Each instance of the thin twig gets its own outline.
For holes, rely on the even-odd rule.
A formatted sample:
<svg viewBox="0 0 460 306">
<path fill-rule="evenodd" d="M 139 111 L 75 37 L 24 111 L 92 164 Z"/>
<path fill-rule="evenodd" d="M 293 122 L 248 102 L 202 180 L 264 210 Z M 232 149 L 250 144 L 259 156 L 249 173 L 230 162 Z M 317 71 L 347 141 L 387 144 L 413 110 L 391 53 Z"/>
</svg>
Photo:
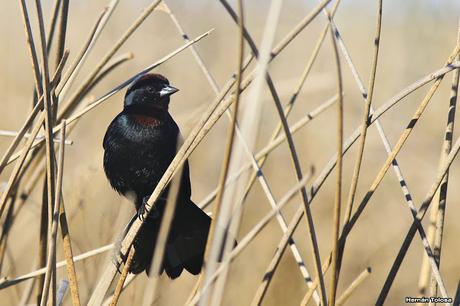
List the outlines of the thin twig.
<svg viewBox="0 0 460 306">
<path fill-rule="evenodd" d="M 329 305 L 334 306 L 336 301 L 336 293 L 339 273 L 338 266 L 338 242 L 340 226 L 342 187 L 343 160 L 343 156 L 341 153 L 343 150 L 343 142 L 344 116 L 342 92 L 343 90 L 341 65 L 334 32 L 333 27 L 330 27 L 331 31 L 331 36 L 337 72 L 337 93 L 338 97 L 337 122 L 337 154 L 338 158 L 337 162 L 336 187 L 333 215 L 333 228 L 332 251 L 332 275 L 330 279 Z M 329 12 L 326 12 L 330 21 L 332 17 Z M 321 276 L 321 269 L 319 273 Z"/>
<path fill-rule="evenodd" d="M 44 223 L 49 223 L 52 213 L 56 195 L 55 186 L 55 171 L 54 158 L 55 160 L 54 146 L 52 141 L 53 137 L 52 131 L 54 124 L 52 102 L 52 89 L 50 85 L 50 81 L 48 61 L 48 56 L 46 44 L 46 38 L 43 14 L 40 0 L 35 1 L 36 6 L 41 44 L 42 78 L 42 91 L 39 90 L 39 95 L 44 95 L 44 108 L 45 118 L 44 122 L 45 132 L 46 166 L 46 192 L 46 197 L 48 204 L 48 212 L 44 209 L 42 209 L 42 223 L 40 236 L 41 242 L 39 252 L 42 255 L 39 262 L 43 264 L 46 260 L 46 244 L 43 243 L 46 238 L 44 235 L 44 231 L 51 230 L 51 225 Z M 39 283 L 37 301 L 42 300 L 43 295 L 41 293 L 42 278 L 40 278 Z M 42 204 L 44 207 L 45 203 Z"/>
<path fill-rule="evenodd" d="M 75 268 L 75 264 L 73 258 L 73 253 L 71 239 L 67 219 L 66 215 L 64 202 L 62 201 L 60 205 L 59 213 L 59 217 L 62 237 L 63 239 L 63 248 L 67 270 L 68 279 L 70 284 L 72 303 L 73 306 L 80 306 L 80 298 L 79 296 L 77 278 Z"/>
<path fill-rule="evenodd" d="M 337 300 L 336 305 L 338 306 L 342 306 L 354 292 L 363 282 L 371 273 L 371 268 L 367 267 L 364 271 L 359 274 L 359 275 L 350 285 Z"/>
<path fill-rule="evenodd" d="M 124 267 L 121 274 L 111 301 L 110 306 L 116 306 L 117 304 L 123 288 L 123 286 L 128 274 L 129 268 L 131 264 L 135 254 L 135 250 L 134 247 L 131 247 Z"/>
<path fill-rule="evenodd" d="M 47 305 L 49 290 L 51 279 L 56 277 L 56 240 L 58 228 L 60 204 L 61 200 L 62 186 L 63 173 L 64 159 L 64 141 L 66 134 L 66 122 L 67 121 L 63 120 L 63 127 L 61 131 L 61 139 L 59 155 L 58 160 L 57 179 L 56 186 L 56 196 L 54 205 L 54 209 L 52 217 L 51 240 L 48 248 L 47 267 L 40 305 Z M 56 295 L 56 288 L 54 287 L 52 291 L 52 296 L 55 297 Z M 52 300 L 55 301 L 55 298 Z"/>
<path fill-rule="evenodd" d="M 46 267 L 28 273 L 26 274 L 10 280 L 6 279 L 0 282 L 0 289 L 4 289 L 15 285 L 27 280 L 35 278 L 40 275 L 42 275 L 46 273 L 47 268 Z M 95 256 L 103 253 L 113 249 L 115 245 L 113 244 L 109 244 L 86 252 L 75 256 L 71 259 L 75 262 L 78 262 Z M 56 264 L 56 269 L 62 268 L 67 264 L 66 260 L 62 260 Z"/>
<path fill-rule="evenodd" d="M 337 96 L 335 96 L 322 103 L 316 108 L 307 114 L 301 119 L 291 126 L 290 131 L 293 136 L 296 133 L 303 127 L 310 122 L 320 114 L 324 111 L 328 109 L 335 104 L 337 100 Z M 282 144 L 286 139 L 285 134 L 280 135 L 272 140 L 256 154 L 255 153 L 255 157 L 261 168 L 263 162 L 266 158 L 271 152 Z M 197 205 L 202 209 L 206 208 L 214 199 L 217 193 L 217 187 Z M 227 184 L 231 183 L 239 177 L 242 173 L 250 168 L 252 164 L 250 161 L 249 163 L 242 167 L 235 173 L 228 178 Z M 249 189 L 249 183 L 248 186 Z"/>
<path fill-rule="evenodd" d="M 374 88 L 376 76 L 379 51 L 380 48 L 382 16 L 382 12 L 383 0 L 378 0 L 377 9 L 376 31 L 374 37 L 374 50 L 370 75 L 369 79 L 368 92 L 365 98 L 365 105 L 364 109 L 357 155 L 351 183 L 346 206 L 344 221 L 344 225 L 348 223 L 350 219 L 356 194 L 358 183 L 364 152 L 369 122 L 369 116 L 371 109 L 373 98 Z M 343 257 L 344 247 L 338 255 L 337 278 L 339 278 Z"/>
<path fill-rule="evenodd" d="M 226 182 L 230 169 L 230 162 L 232 159 L 232 170 L 235 166 L 234 165 L 239 162 L 240 155 L 232 156 L 233 152 L 235 132 L 237 128 L 237 119 L 239 108 L 243 67 L 244 43 L 244 26 L 245 28 L 244 9 L 242 0 L 238 0 L 238 40 L 238 57 L 236 71 L 237 71 L 235 87 L 234 108 L 229 127 L 224 157 L 222 163 L 221 172 L 218 184 L 218 190 L 213 211 L 213 218 L 209 232 L 205 254 L 205 264 L 209 263 L 209 260 L 216 260 L 211 257 L 212 243 L 217 245 L 216 251 L 220 253 L 223 248 L 225 255 L 229 247 L 232 247 L 234 243 L 225 232 L 221 231 L 221 236 L 217 238 L 223 242 L 215 241 L 215 227 L 218 220 L 222 221 L 218 218 L 229 218 L 224 216 L 225 210 L 221 212 L 220 207 L 223 204 L 230 208 L 226 211 L 231 211 L 231 197 L 234 197 L 236 190 L 232 188 L 226 189 Z M 224 273 L 217 286 L 211 303 L 214 305 L 220 305 L 226 280 L 227 273 Z M 252 109 L 247 109 L 243 120 L 248 120 L 248 115 Z M 224 231 L 228 231 L 228 227 L 224 227 Z M 256 125 L 258 120 L 251 122 Z M 224 192 L 227 192 L 225 199 Z M 224 226 L 227 221 L 224 219 Z M 235 153 L 241 153 L 239 150 Z M 251 102 L 257 103 L 255 100 Z M 223 237 L 227 237 L 226 241 Z M 244 139 L 242 136 L 240 139 Z M 208 272 L 212 273 L 212 270 Z"/>
<path fill-rule="evenodd" d="M 4 130 L 0 130 L 0 136 L 11 137 L 16 137 L 19 133 L 15 131 Z M 66 145 L 72 145 L 74 141 L 66 139 L 64 143 Z M 39 135 L 35 137 L 35 140 L 39 140 L 44 138 L 44 136 L 43 135 Z M 28 133 L 24 133 L 24 138 L 30 138 L 32 134 Z M 53 141 L 55 143 L 60 143 L 60 138 L 54 138 Z"/>
<path fill-rule="evenodd" d="M 279 264 L 281 260 L 283 254 L 293 234 L 300 222 L 301 218 L 303 214 L 303 210 L 299 209 L 294 216 L 292 221 L 287 228 L 282 237 L 277 247 L 275 254 L 272 259 L 272 260 L 265 271 L 262 282 L 259 286 L 251 303 L 252 306 L 261 305 L 264 298 L 266 294 L 268 287 Z"/>
<path fill-rule="evenodd" d="M 128 274 L 128 275 L 123 285 L 122 291 L 133 282 L 137 275 L 138 274 Z M 106 298 L 104 302 L 103 301 L 102 306 L 109 306 L 112 301 L 113 297 L 115 293 L 115 291 L 113 294 Z"/>
</svg>

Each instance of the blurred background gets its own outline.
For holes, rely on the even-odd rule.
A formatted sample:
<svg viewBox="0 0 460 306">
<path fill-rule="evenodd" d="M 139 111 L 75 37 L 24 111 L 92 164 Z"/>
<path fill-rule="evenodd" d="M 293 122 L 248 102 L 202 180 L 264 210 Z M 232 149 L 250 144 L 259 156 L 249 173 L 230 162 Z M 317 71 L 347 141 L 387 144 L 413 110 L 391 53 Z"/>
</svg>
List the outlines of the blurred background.
<svg viewBox="0 0 460 306">
<path fill-rule="evenodd" d="M 123 90 L 82 118 L 68 137 L 75 142 L 66 148 L 64 187 L 64 197 L 75 255 L 114 241 L 133 212 L 133 207 L 110 188 L 102 168 L 102 140 L 108 124 L 122 109 Z M 378 108 L 406 86 L 443 66 L 456 44 L 460 6 L 458 1 L 412 0 L 408 1 L 384 0 L 381 45 L 373 105 Z M 367 266 L 372 267 L 372 273 L 349 300 L 348 305 L 369 305 L 374 303 L 412 220 L 397 180 L 391 168 L 348 239 L 339 286 L 339 295 Z M 0 1 L 0 130 L 18 131 L 32 108 L 33 76 L 18 1 Z M 237 28 L 219 2 L 210 0 L 190 1 L 171 0 L 166 2 L 191 38 L 214 27 L 214 32 L 195 46 L 219 85 L 223 86 L 237 65 Z M 447 116 L 451 78 L 449 73 L 397 158 L 417 207 L 425 196 L 436 175 Z M 118 68 L 89 94 L 98 97 L 181 45 L 183 41 L 168 15 L 156 10 L 117 53 L 133 52 L 134 58 Z M 215 95 L 190 52 L 186 50 L 156 70 L 181 91 L 172 98 L 170 110 L 185 138 Z M 233 263 L 223 305 L 249 305 L 283 233 L 274 219 Z M 361 77 L 367 86 L 371 66 L 377 1 L 347 0 L 340 4 L 335 20 Z M 25 203 L 12 228 L 0 277 L 16 277 L 35 269 L 42 188 L 40 184 Z M 270 72 L 284 104 L 289 100 L 327 20 L 322 13 L 270 64 Z M 193 198 L 198 203 L 217 186 L 225 143 L 228 120 L 224 115 L 190 157 Z M 314 165 L 317 176 L 336 151 L 336 107 L 331 107 L 294 135 L 304 172 Z M 446 287 L 453 298 L 460 276 L 459 251 L 460 165 L 454 161 L 450 174 L 441 268 Z M 335 67 L 330 38 L 327 37 L 288 121 L 294 123 L 336 93 Z M 150 2 L 137 0 L 121 0 L 76 81 L 77 86 Z M 291 253 L 287 249 L 263 305 L 298 305 L 307 290 Z M 70 1 L 69 21 L 66 48 L 70 49 L 70 62 L 75 57 L 107 1 L 78 1 Z M 423 251 L 420 239 L 416 236 L 387 299 L 387 305 L 403 305 L 405 296 L 418 296 L 417 286 Z M 311 204 L 321 253 L 323 259 L 331 249 L 335 175 L 331 175 Z M 280 199 L 297 181 L 288 148 L 284 143 L 270 155 L 263 169 L 276 199 Z M 427 90 L 425 86 L 409 96 L 382 117 L 381 121 L 391 144 L 395 144 Z M 360 201 L 385 160 L 387 154 L 373 125 L 369 131 L 356 200 Z M 363 109 L 363 99 L 342 56 L 345 98 L 345 139 L 360 125 Z M 76 263 L 81 299 L 85 304 L 110 256 L 108 252 Z M 314 1 L 285 0 L 274 44 L 284 37 L 318 3 Z M 180 305 L 185 301 L 197 278 L 185 272 L 178 280 L 172 281 L 165 276 L 157 305 Z M 239 237 L 243 236 L 271 209 L 257 181 L 245 205 Z M 259 45 L 270 1 L 245 1 L 247 27 Z M 263 148 L 279 120 L 268 90 L 264 88 L 262 120 L 256 148 Z M 147 278 L 145 274 L 138 276 L 121 296 L 120 305 L 139 305 Z M 312 275 L 314 268 L 305 223 L 303 219 L 294 237 Z M 0 291 L 0 305 L 16 305 L 26 287 L 26 283 Z M 347 196 L 356 155 L 355 145 L 345 156 L 343 199 Z M 302 201 L 297 194 L 283 210 L 288 221 Z M 46 0 L 43 4 L 47 23 L 54 1 Z M 12 138 L 0 137 L 0 153 L 6 150 Z M 0 177 L 0 182 L 6 182 L 13 166 L 9 166 Z M 58 238 L 58 261 L 63 259 L 61 242 Z M 58 280 L 66 277 L 65 269 L 59 269 Z M 243 94 L 242 113 L 247 102 Z M 35 12 L 33 4 L 29 1 L 30 12 Z M 64 303 L 71 305 L 68 295 Z"/>
</svg>

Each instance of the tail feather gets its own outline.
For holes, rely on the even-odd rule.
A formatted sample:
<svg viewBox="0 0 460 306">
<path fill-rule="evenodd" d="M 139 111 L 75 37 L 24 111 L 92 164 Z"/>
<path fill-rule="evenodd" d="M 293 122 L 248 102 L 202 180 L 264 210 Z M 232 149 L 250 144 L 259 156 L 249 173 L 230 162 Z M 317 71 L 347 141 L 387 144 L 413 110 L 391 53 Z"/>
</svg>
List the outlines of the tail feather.
<svg viewBox="0 0 460 306">
<path fill-rule="evenodd" d="M 184 268 L 191 273 L 195 275 L 199 274 L 201 270 L 211 219 L 211 218 L 191 201 L 183 205 L 179 205 L 176 210 L 165 250 L 162 268 L 171 279 L 179 277 Z M 149 270 L 151 265 L 153 254 L 161 222 L 161 217 L 150 218 L 145 221 L 133 243 L 136 252 L 129 271 L 136 274 L 146 271 L 149 275 Z"/>
</svg>

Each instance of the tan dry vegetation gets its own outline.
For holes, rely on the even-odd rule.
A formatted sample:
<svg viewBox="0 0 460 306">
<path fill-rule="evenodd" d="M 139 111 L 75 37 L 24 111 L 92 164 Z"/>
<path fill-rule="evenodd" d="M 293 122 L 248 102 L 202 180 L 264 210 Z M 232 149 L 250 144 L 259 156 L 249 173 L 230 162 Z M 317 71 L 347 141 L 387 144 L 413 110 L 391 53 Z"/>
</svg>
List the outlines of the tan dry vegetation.
<svg viewBox="0 0 460 306">
<path fill-rule="evenodd" d="M 114 241 L 132 214 L 133 209 L 110 188 L 102 168 L 102 138 L 111 119 L 122 109 L 123 90 L 82 118 L 68 137 L 75 144 L 66 147 L 63 195 L 69 221 L 74 254 L 79 254 Z M 456 42 L 460 6 L 453 1 L 402 4 L 398 1 L 383 1 L 383 26 L 373 105 L 376 109 L 407 85 L 442 67 Z M 374 304 L 412 220 L 397 179 L 391 168 L 348 238 L 338 289 L 338 297 L 366 267 L 372 267 L 372 273 L 349 299 L 348 305 L 369 305 Z M 19 130 L 31 108 L 33 77 L 18 2 L 3 0 L 0 4 L 0 82 L 1 130 Z M 444 133 L 452 77 L 450 72 L 445 78 L 414 131 L 397 157 L 416 205 L 420 205 L 436 176 Z M 219 2 L 204 1 L 167 1 L 191 38 L 213 28 L 215 32 L 195 45 L 220 86 L 235 71 L 237 55 L 237 28 Z M 91 92 L 90 96 L 98 97 L 184 43 L 167 14 L 155 11 L 117 53 L 133 52 L 134 58 L 116 69 Z M 182 91 L 173 98 L 171 111 L 185 136 L 189 134 L 215 95 L 188 49 L 157 69 Z M 273 219 L 269 224 L 232 264 L 223 301 L 223 305 L 249 305 L 283 233 Z M 10 233 L 0 277 L 14 278 L 33 270 L 37 255 L 42 178 L 16 219 Z M 334 18 L 363 81 L 367 85 L 371 68 L 376 1 L 344 1 Z M 288 102 L 326 20 L 321 13 L 280 55 L 269 67 L 283 104 Z M 336 151 L 336 107 L 331 107 L 293 136 L 303 170 L 316 167 L 312 182 Z M 193 198 L 198 203 L 217 186 L 229 120 L 223 116 L 190 157 Z M 460 226 L 458 219 L 460 212 L 459 164 L 455 161 L 451 166 L 440 272 L 450 297 L 454 297 L 459 282 L 460 266 L 458 259 Z M 330 37 L 327 37 L 288 122 L 294 123 L 336 93 L 335 68 Z M 264 301 L 264 305 L 299 305 L 307 289 L 289 249 L 285 253 Z M 79 75 L 77 85 L 150 1 L 121 1 Z M 67 45 L 71 63 L 107 1 L 71 1 Z M 423 253 L 420 237 L 416 235 L 386 301 L 386 305 L 402 305 L 406 296 L 418 296 L 417 285 Z M 329 254 L 331 246 L 335 177 L 334 171 L 311 204 L 322 261 Z M 270 155 L 263 169 L 276 199 L 280 199 L 296 182 L 288 147 L 285 143 Z M 355 203 L 358 205 L 387 156 L 375 127 L 370 126 Z M 395 144 L 430 85 L 426 85 L 409 96 L 383 116 L 381 120 L 391 144 Z M 360 125 L 364 103 L 348 66 L 341 56 L 344 85 L 344 131 L 345 139 Z M 82 303 L 87 303 L 111 255 L 106 253 L 75 263 Z M 179 280 L 172 281 L 162 276 L 157 305 L 179 305 L 184 303 L 197 279 L 185 271 Z M 260 186 L 256 181 L 245 204 L 241 227 L 237 236 L 242 237 L 271 209 Z M 291 0 L 284 3 L 275 40 L 276 45 L 318 2 Z M 274 104 L 265 85 L 262 100 L 262 118 L 256 148 L 263 148 L 279 120 Z M 259 45 L 269 1 L 245 1 L 247 27 Z M 143 300 L 143 289 L 148 279 L 143 273 L 121 295 L 119 305 L 140 305 Z M 293 236 L 310 273 L 314 275 L 314 265 L 304 219 Z M 342 220 L 356 157 L 357 142 L 344 157 Z M 0 305 L 16 305 L 28 285 L 24 283 L 0 291 Z M 291 219 L 302 199 L 297 194 L 283 210 L 287 220 Z M 37 44 L 39 40 L 34 7 L 28 0 Z M 43 1 L 47 28 L 53 1 Z M 4 137 L 0 139 L 0 152 L 5 152 L 12 139 Z M 7 181 L 14 166 L 10 165 L 1 173 L 0 181 Z M 64 258 L 59 233 L 57 251 L 58 262 Z M 57 281 L 68 277 L 64 269 L 58 269 Z M 245 109 L 247 93 L 243 93 L 241 112 Z M 71 305 L 69 292 L 64 304 Z M 422 223 L 428 229 L 428 215 Z M 329 285 L 329 272 L 325 284 Z M 30 303 L 35 302 L 33 293 Z"/>
</svg>

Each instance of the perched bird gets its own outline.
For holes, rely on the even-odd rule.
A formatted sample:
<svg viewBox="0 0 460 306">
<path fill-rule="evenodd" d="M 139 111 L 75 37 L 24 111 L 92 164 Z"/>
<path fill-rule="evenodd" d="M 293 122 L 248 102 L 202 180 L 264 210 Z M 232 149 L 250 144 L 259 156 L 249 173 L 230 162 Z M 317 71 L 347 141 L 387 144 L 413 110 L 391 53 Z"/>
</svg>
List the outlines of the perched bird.
<svg viewBox="0 0 460 306">
<path fill-rule="evenodd" d="M 169 81 L 164 76 L 157 74 L 146 74 L 138 79 L 128 88 L 124 100 L 124 107 L 122 112 L 116 116 L 107 129 L 103 142 L 104 154 L 104 169 L 112 187 L 119 193 L 133 200 L 137 211 L 142 213 L 147 201 L 175 156 L 180 130 L 168 111 L 170 96 L 179 90 L 169 85 Z M 165 251 L 162 268 L 170 278 L 177 278 L 182 272 L 184 268 L 191 273 L 196 275 L 201 271 L 204 253 L 211 220 L 209 216 L 194 204 L 191 199 L 191 187 L 188 161 L 184 164 L 181 182 L 178 193 L 176 207 Z M 145 270 L 148 274 L 168 194 L 169 185 L 156 202 L 134 241 L 135 254 L 129 272 L 138 274 Z"/>
</svg>

